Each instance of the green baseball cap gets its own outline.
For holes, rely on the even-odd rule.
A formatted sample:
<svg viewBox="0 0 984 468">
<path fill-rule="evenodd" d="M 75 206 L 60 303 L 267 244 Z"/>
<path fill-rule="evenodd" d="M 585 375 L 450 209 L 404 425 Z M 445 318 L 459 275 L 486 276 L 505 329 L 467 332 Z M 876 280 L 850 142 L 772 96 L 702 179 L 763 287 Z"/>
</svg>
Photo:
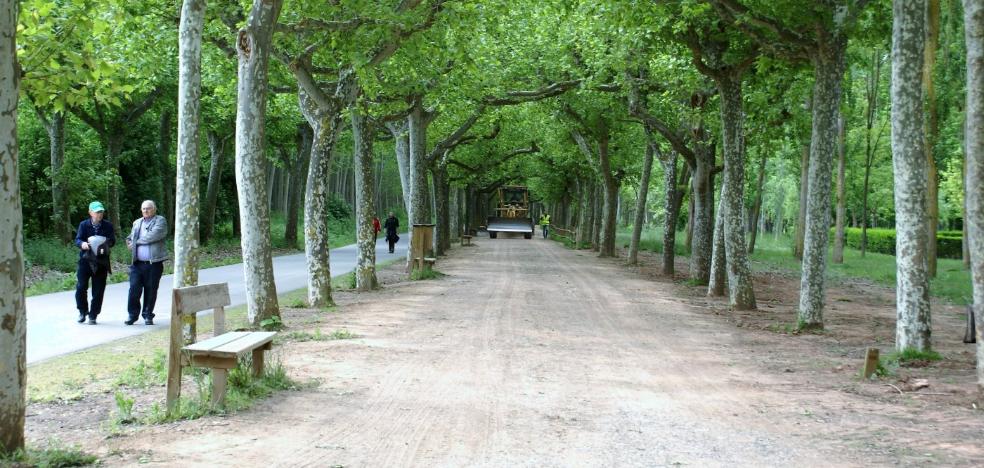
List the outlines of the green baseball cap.
<svg viewBox="0 0 984 468">
<path fill-rule="evenodd" d="M 94 212 L 103 212 L 106 210 L 105 209 L 102 203 L 98 201 L 94 201 L 89 204 L 88 210 Z"/>
</svg>

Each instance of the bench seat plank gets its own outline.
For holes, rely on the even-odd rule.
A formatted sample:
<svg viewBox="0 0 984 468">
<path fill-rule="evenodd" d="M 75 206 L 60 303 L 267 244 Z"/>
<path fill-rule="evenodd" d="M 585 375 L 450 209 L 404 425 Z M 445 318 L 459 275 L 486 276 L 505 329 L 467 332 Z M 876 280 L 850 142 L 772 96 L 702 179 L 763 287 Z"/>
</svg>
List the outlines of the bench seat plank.
<svg viewBox="0 0 984 468">
<path fill-rule="evenodd" d="M 229 332 L 186 346 L 182 349 L 193 352 L 208 351 L 233 341 L 237 340 L 251 332 Z"/>
<path fill-rule="evenodd" d="M 264 346 L 271 342 L 276 334 L 275 332 L 230 332 L 240 334 L 229 340 L 217 340 L 208 346 L 200 346 L 212 340 L 207 340 L 184 348 L 185 350 L 194 354 L 199 355 L 230 358 Z M 222 335 L 215 338 L 221 338 L 226 335 Z"/>
</svg>

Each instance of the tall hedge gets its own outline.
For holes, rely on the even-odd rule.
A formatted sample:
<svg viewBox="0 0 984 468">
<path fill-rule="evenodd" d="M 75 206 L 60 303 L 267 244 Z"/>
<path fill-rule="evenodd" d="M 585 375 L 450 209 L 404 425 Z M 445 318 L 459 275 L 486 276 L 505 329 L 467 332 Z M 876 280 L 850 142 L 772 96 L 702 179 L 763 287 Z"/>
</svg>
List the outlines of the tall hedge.
<svg viewBox="0 0 984 468">
<path fill-rule="evenodd" d="M 872 228 L 867 230 L 867 251 L 871 252 L 895 255 L 896 238 L 894 229 L 882 229 Z M 937 254 L 939 258 L 945 258 L 958 259 L 962 258 L 962 231 L 939 231 L 937 237 Z M 845 243 L 847 247 L 860 250 L 861 241 L 861 228 L 846 228 L 845 233 Z M 831 240 L 835 234 L 831 229 Z"/>
</svg>

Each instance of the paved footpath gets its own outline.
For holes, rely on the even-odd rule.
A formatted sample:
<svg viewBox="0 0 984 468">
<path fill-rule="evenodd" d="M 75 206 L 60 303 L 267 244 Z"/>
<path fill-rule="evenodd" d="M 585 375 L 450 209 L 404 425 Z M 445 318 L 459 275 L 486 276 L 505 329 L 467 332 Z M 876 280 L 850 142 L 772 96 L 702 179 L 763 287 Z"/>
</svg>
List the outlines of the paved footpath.
<svg viewBox="0 0 984 468">
<path fill-rule="evenodd" d="M 127 326 L 123 322 L 127 317 L 126 306 L 129 286 L 127 282 L 107 285 L 102 310 L 98 318 L 98 325 L 78 324 L 76 320 L 78 313 L 75 307 L 74 290 L 30 297 L 27 298 L 27 362 L 31 364 L 53 357 L 168 326 L 170 317 L 171 294 L 173 282 L 172 275 L 165 275 L 161 281 L 155 308 L 155 326 L 143 325 L 142 319 L 132 326 Z M 308 276 L 304 254 L 273 257 L 274 273 L 278 294 L 306 287 Z M 200 270 L 199 275 L 199 284 L 228 282 L 232 306 L 245 304 L 246 296 L 242 263 Z M 354 270 L 356 259 L 356 244 L 330 250 L 330 264 L 333 277 L 345 274 Z M 390 254 L 385 241 L 381 236 L 376 246 L 377 263 L 406 256 L 407 241 L 398 243 L 395 254 Z M 409 234 L 403 234 L 402 239 L 409 239 Z"/>
</svg>

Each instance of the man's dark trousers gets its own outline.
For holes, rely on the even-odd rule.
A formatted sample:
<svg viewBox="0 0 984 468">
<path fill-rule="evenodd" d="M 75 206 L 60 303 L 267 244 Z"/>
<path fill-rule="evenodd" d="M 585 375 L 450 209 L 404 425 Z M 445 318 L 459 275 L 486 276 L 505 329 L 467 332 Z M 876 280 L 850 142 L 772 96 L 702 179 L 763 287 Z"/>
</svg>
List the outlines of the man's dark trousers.
<svg viewBox="0 0 984 468">
<path fill-rule="evenodd" d="M 130 283 L 128 303 L 129 320 L 136 320 L 137 316 L 142 316 L 145 320 L 149 320 L 156 316 L 153 312 L 159 285 L 163 272 L 163 262 L 151 263 L 137 260 L 130 268 L 129 279 Z M 143 297 L 143 306 L 141 309 L 141 293 Z"/>
<path fill-rule="evenodd" d="M 90 263 L 86 260 L 80 258 L 77 270 L 76 303 L 80 315 L 85 315 L 94 320 L 100 313 L 107 281 L 108 269 L 99 269 L 96 273 L 91 270 Z M 92 283 L 92 295 L 91 308 L 89 305 L 87 295 L 90 279 Z"/>
</svg>

